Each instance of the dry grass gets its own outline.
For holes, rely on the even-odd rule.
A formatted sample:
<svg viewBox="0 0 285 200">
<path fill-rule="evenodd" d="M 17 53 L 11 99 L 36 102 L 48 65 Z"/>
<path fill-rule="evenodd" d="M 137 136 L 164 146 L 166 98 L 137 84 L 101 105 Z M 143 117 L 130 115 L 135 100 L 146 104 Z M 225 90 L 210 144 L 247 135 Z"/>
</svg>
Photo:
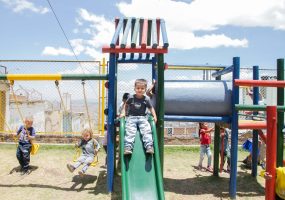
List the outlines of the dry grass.
<svg viewBox="0 0 285 200">
<path fill-rule="evenodd" d="M 120 189 L 121 185 L 119 176 L 116 176 L 115 183 L 115 191 L 112 195 L 107 193 L 106 186 L 106 170 L 100 167 L 103 163 L 105 156 L 101 151 L 99 158 L 100 163 L 99 166 L 89 168 L 87 177 L 81 178 L 75 173 L 71 173 L 66 169 L 66 164 L 71 161 L 74 153 L 73 148 L 68 146 L 42 146 L 38 154 L 32 157 L 31 163 L 33 171 L 30 175 L 21 176 L 19 172 L 10 173 L 12 169 L 18 166 L 17 160 L 15 156 L 15 146 L 0 144 L 0 199 L 18 200 L 19 199 L 23 200 L 38 199 L 42 200 L 55 199 L 102 199 L 121 199 Z M 213 177 L 210 173 L 203 171 L 199 171 L 194 168 L 198 161 L 199 155 L 197 148 L 182 147 L 184 148 L 174 148 L 165 150 L 164 174 L 164 186 L 166 199 L 176 200 L 201 199 L 228 199 L 229 174 L 222 173 L 220 177 Z M 259 177 L 256 179 L 252 178 L 249 170 L 239 167 L 238 172 L 237 195 L 238 199 L 264 199 L 264 180 Z M 246 152 L 240 152 L 240 160 L 246 156 Z"/>
</svg>

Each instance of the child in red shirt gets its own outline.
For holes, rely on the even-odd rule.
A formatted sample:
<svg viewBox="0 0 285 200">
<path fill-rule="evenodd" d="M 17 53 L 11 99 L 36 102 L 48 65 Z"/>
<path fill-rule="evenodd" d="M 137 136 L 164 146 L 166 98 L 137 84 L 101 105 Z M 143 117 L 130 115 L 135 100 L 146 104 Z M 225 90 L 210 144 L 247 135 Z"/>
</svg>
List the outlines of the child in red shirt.
<svg viewBox="0 0 285 200">
<path fill-rule="evenodd" d="M 211 142 L 211 136 L 210 132 L 213 131 L 213 128 L 209 128 L 208 125 L 208 123 L 204 122 L 203 123 L 199 123 L 199 128 L 200 146 L 200 158 L 198 166 L 199 169 L 202 169 L 202 164 L 204 157 L 205 153 L 207 155 L 208 159 L 207 171 L 212 171 L 211 165 L 212 157 L 210 146 Z"/>
</svg>

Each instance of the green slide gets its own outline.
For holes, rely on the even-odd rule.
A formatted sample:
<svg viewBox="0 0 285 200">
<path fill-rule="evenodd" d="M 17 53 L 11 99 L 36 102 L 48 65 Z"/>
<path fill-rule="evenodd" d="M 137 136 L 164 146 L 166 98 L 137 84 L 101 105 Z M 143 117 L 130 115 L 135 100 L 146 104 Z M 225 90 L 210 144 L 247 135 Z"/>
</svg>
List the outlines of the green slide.
<svg viewBox="0 0 285 200">
<path fill-rule="evenodd" d="M 139 130 L 136 134 L 135 143 L 132 155 L 123 155 L 124 147 L 125 123 L 125 119 L 121 119 L 120 124 L 120 157 L 121 161 L 122 183 L 122 199 L 125 200 L 164 200 L 163 180 L 161 171 L 158 145 L 157 141 L 156 128 L 153 119 L 149 120 L 152 128 L 154 144 L 154 149 L 155 153 L 152 155 L 146 154 L 143 145 L 143 144 Z"/>
</svg>

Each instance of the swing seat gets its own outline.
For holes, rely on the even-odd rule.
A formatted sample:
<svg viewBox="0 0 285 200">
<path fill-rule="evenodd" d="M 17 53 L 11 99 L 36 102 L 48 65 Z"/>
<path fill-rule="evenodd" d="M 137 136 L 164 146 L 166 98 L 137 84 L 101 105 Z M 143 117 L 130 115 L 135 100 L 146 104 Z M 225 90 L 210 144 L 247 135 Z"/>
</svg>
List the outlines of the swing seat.
<svg viewBox="0 0 285 200">
<path fill-rule="evenodd" d="M 80 156 L 80 152 L 81 154 L 80 148 L 76 148 L 76 152 L 73 159 L 73 162 L 77 162 L 77 161 Z M 94 158 L 93 162 L 89 165 L 93 167 L 94 167 L 98 165 L 99 164 L 98 155 L 95 155 Z"/>
<path fill-rule="evenodd" d="M 39 144 L 33 143 L 32 146 L 31 151 L 31 155 L 35 155 L 38 151 L 40 146 Z"/>
</svg>

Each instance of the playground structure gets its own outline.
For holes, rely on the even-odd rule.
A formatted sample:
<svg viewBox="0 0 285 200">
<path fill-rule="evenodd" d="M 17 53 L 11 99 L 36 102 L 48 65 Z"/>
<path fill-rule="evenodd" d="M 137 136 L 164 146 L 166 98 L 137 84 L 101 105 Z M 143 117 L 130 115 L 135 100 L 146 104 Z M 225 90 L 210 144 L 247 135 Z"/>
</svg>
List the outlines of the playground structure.
<svg viewBox="0 0 285 200">
<path fill-rule="evenodd" d="M 216 80 L 208 82 L 202 81 L 188 81 L 164 82 L 164 70 L 168 68 L 163 62 L 163 53 L 167 52 L 166 48 L 168 43 L 167 38 L 163 37 L 163 46 L 157 46 L 159 34 L 156 33 L 159 22 L 158 20 L 136 19 L 129 18 L 127 19 L 116 19 L 115 22 L 116 29 L 112 40 L 109 46 L 103 47 L 102 51 L 105 53 L 110 53 L 109 78 L 108 125 L 108 189 L 111 193 L 113 189 L 114 169 L 114 143 L 115 133 L 114 122 L 116 115 L 116 72 L 118 63 L 148 63 L 152 64 L 153 73 L 151 77 L 157 81 L 156 108 L 158 117 L 157 130 L 157 141 L 153 142 L 158 146 L 161 169 L 163 175 L 163 131 L 164 121 L 210 122 L 217 123 L 231 123 L 232 132 L 231 139 L 231 167 L 229 192 L 231 198 L 236 198 L 237 159 L 238 139 L 238 127 L 250 129 L 265 128 L 265 125 L 259 126 L 249 123 L 243 124 L 238 122 L 238 114 L 236 106 L 239 102 L 239 87 L 235 85 L 235 80 L 240 78 L 240 60 L 237 56 L 233 58 L 233 64 L 213 74 Z M 136 198 L 135 194 L 143 195 L 151 188 L 156 188 L 163 189 L 157 185 L 163 185 L 159 179 L 157 174 L 154 174 L 156 181 L 149 185 L 145 184 L 141 185 L 136 183 L 146 182 L 148 179 L 144 176 L 137 179 L 128 177 L 134 176 L 133 172 L 137 172 L 138 165 L 133 164 L 134 160 L 141 157 L 144 163 L 147 159 L 146 155 L 141 151 L 134 154 L 132 159 L 124 157 L 122 153 L 123 146 L 121 144 L 122 182 L 123 199 Z M 219 160 L 219 151 L 220 131 L 219 124 L 215 124 L 214 151 L 214 175 L 218 176 Z M 253 162 L 252 175 L 256 177 L 257 171 L 257 138 L 258 136 L 254 130 L 253 151 Z M 231 84 L 221 80 L 221 76 L 232 72 L 233 75 Z M 139 134 L 137 134 L 134 152 L 141 150 L 143 148 L 139 138 Z M 152 199 L 164 199 L 159 189 L 157 192 L 152 193 Z M 254 104 L 258 104 L 258 89 L 254 87 Z M 120 136 L 122 141 L 124 133 L 124 122 L 121 121 Z M 157 67 L 155 68 L 155 58 L 149 59 L 149 53 L 156 54 L 157 62 Z M 126 44 L 128 34 L 131 29 L 131 46 Z M 166 36 L 164 24 L 160 22 L 162 34 Z M 140 33 L 139 46 L 136 45 L 138 31 Z M 197 93 L 197 88 L 201 91 L 208 91 L 199 96 Z M 134 53 L 140 53 L 138 59 L 134 59 Z M 120 43 L 119 39 L 119 35 L 123 31 L 123 35 Z M 190 66 L 194 68 L 196 67 L 202 69 L 206 66 Z M 142 60 L 142 53 L 146 53 L 146 58 Z M 153 159 L 156 161 L 158 156 L 156 152 Z M 146 169 L 142 169 L 138 171 L 144 174 Z M 126 53 L 130 53 L 130 57 L 126 58 Z M 156 170 L 158 163 L 153 163 Z M 129 188 L 133 184 L 138 186 L 136 187 Z M 217 91 L 217 94 L 213 94 L 212 90 Z M 254 78 L 259 76 L 254 73 Z M 151 36 L 153 42 L 151 45 Z M 172 67 L 174 70 L 178 67 Z M 203 109 L 205 104 L 207 108 Z M 121 53 L 122 57 L 118 58 Z"/>
<path fill-rule="evenodd" d="M 219 150 L 220 132 L 219 123 L 231 123 L 232 132 L 231 139 L 231 168 L 229 189 L 231 198 L 236 198 L 238 132 L 238 128 L 253 129 L 267 129 L 267 151 L 271 151 L 270 157 L 267 161 L 268 171 L 274 175 L 275 165 L 275 159 L 273 155 L 277 156 L 277 166 L 283 166 L 283 130 L 284 117 L 283 112 L 278 112 L 278 140 L 275 139 L 276 109 L 272 107 L 267 107 L 267 122 L 258 122 L 238 123 L 238 110 L 265 110 L 265 106 L 257 106 L 258 100 L 258 86 L 268 86 L 285 87 L 284 82 L 270 81 L 239 81 L 240 61 L 238 57 L 233 58 L 233 63 L 228 66 L 167 66 L 164 62 L 164 54 L 168 52 L 168 42 L 164 19 L 139 19 L 129 18 L 115 20 L 116 31 L 109 46 L 103 47 L 102 51 L 110 54 L 107 75 L 85 74 L 12 74 L 0 75 L 0 80 L 12 81 L 27 80 L 108 80 L 108 163 L 107 173 L 108 191 L 112 193 L 114 185 L 115 155 L 115 126 L 117 98 L 117 68 L 119 63 L 144 63 L 152 66 L 152 79 L 157 79 L 156 110 L 159 118 L 156 127 L 151 119 L 150 122 L 153 129 L 155 153 L 153 158 L 144 154 L 138 131 L 136 138 L 136 144 L 132 158 L 124 157 L 122 153 L 122 142 L 120 151 L 122 168 L 122 189 L 123 199 L 133 199 L 146 193 L 150 195 L 144 197 L 151 199 L 164 199 L 163 182 L 163 169 L 164 121 L 211 122 L 215 123 L 214 152 L 214 175 L 218 177 L 219 167 Z M 202 70 L 218 70 L 213 75 L 217 81 L 164 81 L 164 70 L 187 68 Z M 254 86 L 254 106 L 239 105 L 239 89 L 241 85 Z M 253 160 L 252 175 L 257 176 L 257 156 L 258 130 L 253 132 Z M 284 88 L 278 88 L 278 111 L 284 111 Z M 278 66 L 280 70 L 278 80 L 284 80 L 284 59 L 278 59 Z M 266 184 L 268 199 L 272 199 L 274 191 L 274 181 Z M 221 80 L 222 74 L 233 73 L 232 82 Z M 124 120 L 121 120 L 120 134 L 121 142 L 124 137 Z M 131 32 L 131 44 L 127 45 L 129 32 Z M 277 154 L 273 151 L 277 140 Z M 259 79 L 255 71 L 253 79 Z M 145 169 L 144 163 L 147 163 L 149 171 Z M 118 36 L 123 32 L 121 42 Z M 210 92 L 208 91 L 217 91 L 216 95 Z M 138 58 L 134 56 L 138 52 Z M 173 108 L 174 103 L 177 107 Z"/>
<path fill-rule="evenodd" d="M 149 169 L 151 176 L 145 176 L 148 172 L 145 170 L 139 172 L 144 175 L 139 178 L 136 180 L 138 165 L 133 163 L 138 160 L 142 163 L 146 160 L 146 156 L 141 145 L 139 131 L 136 136 L 136 143 L 134 149 L 135 154 L 132 157 L 132 159 L 122 156 L 122 174 L 127 175 L 122 177 L 122 181 L 123 199 L 130 199 L 139 198 L 143 195 L 150 199 L 164 199 L 163 184 L 161 173 L 164 165 L 160 165 L 163 161 L 164 113 L 164 92 L 164 54 L 168 52 L 168 42 L 164 20 L 160 19 L 137 19 L 133 18 L 123 19 L 115 19 L 115 25 L 116 29 L 110 45 L 102 48 L 103 53 L 110 53 L 109 61 L 108 88 L 108 143 L 107 150 L 108 154 L 107 159 L 107 175 L 108 191 L 113 192 L 115 161 L 115 128 L 114 123 L 116 116 L 117 79 L 116 75 L 118 63 L 147 63 L 152 65 L 152 79 L 156 79 L 158 83 L 158 102 L 157 114 L 158 118 L 157 127 L 157 141 L 154 137 L 154 145 L 159 153 L 154 154 L 154 160 L 150 156 Z M 131 31 L 131 45 L 127 44 L 129 33 Z M 123 138 L 124 128 L 121 127 L 121 138 Z M 119 38 L 120 32 L 124 34 L 120 42 Z M 138 59 L 133 55 L 139 52 Z M 130 57 L 126 57 L 126 53 L 130 53 Z M 156 133 L 153 125 L 152 133 Z M 150 58 L 151 53 L 156 55 Z M 154 192 L 148 194 L 149 190 Z M 162 42 L 160 46 L 160 40 L 161 38 Z M 125 124 L 122 121 L 121 126 Z M 122 155 L 122 147 L 120 150 Z M 121 53 L 121 58 L 118 57 Z M 157 190 L 153 191 L 155 187 Z M 132 185 L 132 188 L 128 188 Z M 124 167 L 126 164 L 127 168 Z M 160 37 L 160 32 L 162 37 Z M 155 69 L 156 64 L 157 68 Z"/>
</svg>

